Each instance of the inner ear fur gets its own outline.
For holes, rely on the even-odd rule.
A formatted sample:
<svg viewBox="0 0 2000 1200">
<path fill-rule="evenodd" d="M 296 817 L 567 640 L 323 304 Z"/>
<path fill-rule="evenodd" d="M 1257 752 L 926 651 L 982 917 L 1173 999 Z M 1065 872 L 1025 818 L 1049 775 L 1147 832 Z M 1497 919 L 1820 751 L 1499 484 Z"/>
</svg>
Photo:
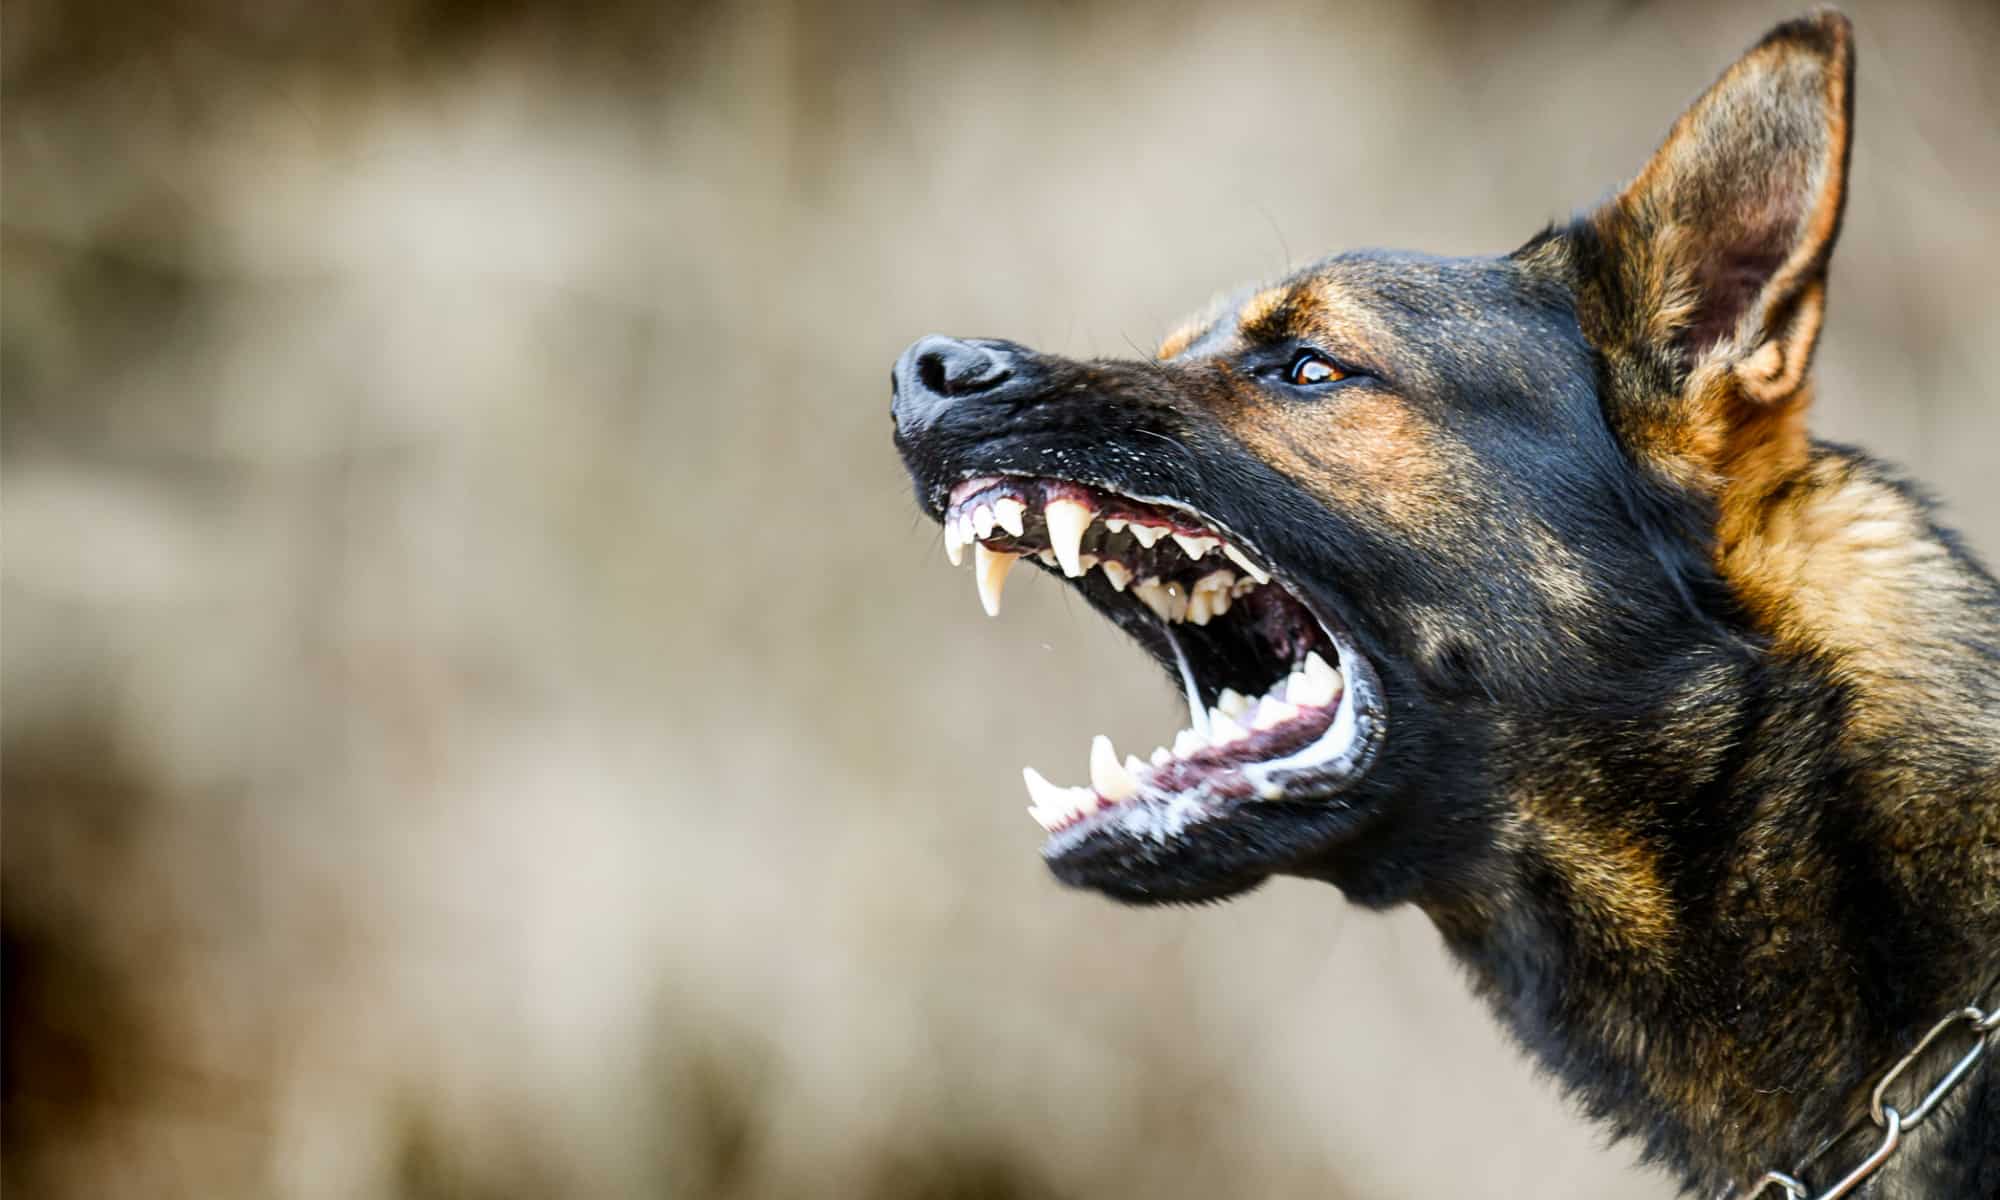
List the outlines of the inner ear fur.
<svg viewBox="0 0 2000 1200">
<path fill-rule="evenodd" d="M 1649 163 L 1625 189 L 1581 223 L 1589 245 L 1585 324 L 1609 356 L 1631 360 L 1654 385 L 1716 406 L 1741 409 L 1799 403 L 1823 315 L 1826 269 L 1842 221 L 1851 139 L 1853 60 L 1851 25 L 1843 15 L 1825 10 L 1776 27 L 1732 66 L 1681 116 Z"/>
</svg>

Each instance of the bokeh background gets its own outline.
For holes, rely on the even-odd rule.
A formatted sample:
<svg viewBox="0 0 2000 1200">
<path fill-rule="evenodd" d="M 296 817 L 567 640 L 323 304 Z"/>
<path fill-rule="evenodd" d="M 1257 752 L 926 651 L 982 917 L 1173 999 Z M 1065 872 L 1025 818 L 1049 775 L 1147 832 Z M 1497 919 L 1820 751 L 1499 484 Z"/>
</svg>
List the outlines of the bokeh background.
<svg viewBox="0 0 2000 1200">
<path fill-rule="evenodd" d="M 1331 889 L 1283 881 L 1223 908 L 1138 912 L 1056 887 L 1039 865 L 1017 767 L 1078 779 L 1092 730 L 1141 751 L 1177 725 L 1174 692 L 1078 603 L 1025 575 L 990 622 L 914 507 L 888 441 L 886 368 L 921 333 L 1000 334 L 1070 354 L 1135 352 L 1212 293 L 1348 245 L 1503 251 L 1632 174 L 1683 103 L 1788 7 L 1755 4 L 859 4 L 7 0 L 0 14 L 4 583 L 4 1187 L 15 1197 L 1165 1197 L 1666 1196 L 1672 1189 L 1584 1125 L 1476 1008 L 1421 917 L 1351 912 Z M 1921 0 L 1855 6 L 1862 56 L 1854 188 L 1821 357 L 1820 431 L 1871 446 L 1928 480 L 1979 553 L 2000 556 L 2000 82 L 2000 7 Z"/>
</svg>

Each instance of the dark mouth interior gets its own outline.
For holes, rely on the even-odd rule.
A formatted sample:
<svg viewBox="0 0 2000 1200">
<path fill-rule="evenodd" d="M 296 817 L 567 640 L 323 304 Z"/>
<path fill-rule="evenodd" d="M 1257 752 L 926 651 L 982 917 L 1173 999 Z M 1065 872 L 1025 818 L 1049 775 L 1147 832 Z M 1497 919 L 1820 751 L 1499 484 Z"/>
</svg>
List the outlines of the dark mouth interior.
<svg viewBox="0 0 2000 1200">
<path fill-rule="evenodd" d="M 1060 788 L 1028 769 L 1032 816 L 1052 833 L 1135 819 L 1146 809 L 1177 808 L 1182 820 L 1207 818 L 1238 802 L 1284 796 L 1268 769 L 1288 766 L 1309 769 L 1338 724 L 1352 737 L 1354 722 L 1342 648 L 1320 619 L 1271 571 L 1211 520 L 1172 502 L 1138 499 L 1067 480 L 985 475 L 954 487 L 944 514 L 946 551 L 957 563 L 970 545 L 982 601 L 997 614 L 1002 584 L 1018 559 L 1034 561 L 1073 584 L 1180 679 L 1190 701 L 1190 727 L 1150 754 L 1120 757 L 1101 736 L 1090 749 L 1090 787 Z"/>
</svg>

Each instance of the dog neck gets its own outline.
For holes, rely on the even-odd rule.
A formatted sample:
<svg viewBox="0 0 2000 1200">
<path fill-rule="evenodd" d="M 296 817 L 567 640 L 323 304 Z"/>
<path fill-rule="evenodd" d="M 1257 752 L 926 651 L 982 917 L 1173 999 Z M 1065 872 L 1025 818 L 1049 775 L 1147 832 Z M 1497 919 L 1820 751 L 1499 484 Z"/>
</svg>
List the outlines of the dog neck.
<svg viewBox="0 0 2000 1200">
<path fill-rule="evenodd" d="M 1679 687 L 1650 721 L 1601 730 L 1578 725 L 1532 740 L 1542 752 L 1507 764 L 1490 857 L 1460 887 L 1420 900 L 1514 1035 L 1577 1094 L 1589 1112 L 1700 1187 L 1719 1188 L 1750 1168 L 1793 1161 L 1857 1113 L 1875 1076 L 1945 1011 L 1966 1002 L 2000 957 L 2000 687 L 2000 589 L 1930 520 L 1926 507 L 1877 465 L 1854 452 L 1821 445 L 1738 516 L 1718 559 L 1758 630 L 1759 650 L 1715 642 L 1679 650 Z"/>
</svg>

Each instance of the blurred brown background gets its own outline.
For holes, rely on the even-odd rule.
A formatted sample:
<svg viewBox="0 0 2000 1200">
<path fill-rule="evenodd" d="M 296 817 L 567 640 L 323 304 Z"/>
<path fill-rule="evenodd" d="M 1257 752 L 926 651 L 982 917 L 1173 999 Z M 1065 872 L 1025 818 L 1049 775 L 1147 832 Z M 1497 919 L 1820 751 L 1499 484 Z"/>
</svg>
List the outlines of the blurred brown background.
<svg viewBox="0 0 2000 1200">
<path fill-rule="evenodd" d="M 1475 1008 L 1420 917 L 1352 913 L 1330 889 L 1283 882 L 1220 909 L 1135 912 L 1055 887 L 1039 865 L 1017 767 L 1080 777 L 1089 730 L 1142 748 L 1176 725 L 1173 692 L 1115 635 L 1047 584 L 1024 578 L 991 623 L 911 502 L 888 440 L 886 369 L 920 333 L 1001 334 L 1067 353 L 1131 353 L 1213 292 L 1347 245 L 1502 251 L 1634 172 L 1681 105 L 1789 6 L 1350 4 L 723 5 L 9 0 L 4 7 L 4 441 L 4 1185 L 16 1197 L 1165 1197 L 1664 1196 L 1670 1189 L 1580 1122 Z M 1871 446 L 1929 481 L 1979 553 L 2000 556 L 2000 305 L 2000 8 L 1969 1 L 1854 5 L 1862 53 L 1856 178 L 1821 361 L 1820 431 Z"/>
</svg>

